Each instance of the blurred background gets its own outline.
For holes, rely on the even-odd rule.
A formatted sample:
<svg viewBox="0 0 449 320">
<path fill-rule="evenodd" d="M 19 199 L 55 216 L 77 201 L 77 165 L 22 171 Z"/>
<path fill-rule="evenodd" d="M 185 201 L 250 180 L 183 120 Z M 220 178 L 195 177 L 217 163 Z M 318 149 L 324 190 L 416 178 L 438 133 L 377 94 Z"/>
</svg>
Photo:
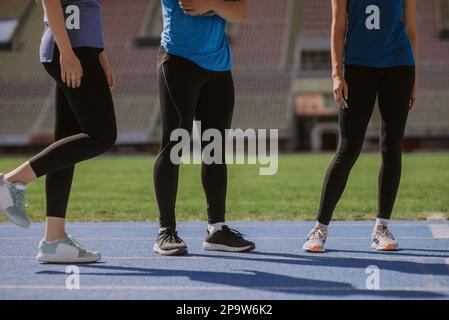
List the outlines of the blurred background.
<svg viewBox="0 0 449 320">
<path fill-rule="evenodd" d="M 233 126 L 240 128 L 278 128 L 280 133 L 280 148 L 284 151 L 311 151 L 334 150 L 337 144 L 337 108 L 332 98 L 330 76 L 331 72 L 329 38 L 331 19 L 330 0 L 250 0 L 250 19 L 247 23 L 230 26 L 228 31 L 234 53 L 237 100 Z M 156 152 L 160 136 L 160 114 L 158 106 L 156 75 L 156 58 L 162 26 L 160 0 L 101 0 L 104 17 L 107 49 L 118 78 L 118 86 L 114 92 L 119 131 L 118 143 L 115 153 Z M 33 0 L 0 0 L 0 149 L 1 153 L 34 152 L 52 141 L 53 120 L 54 114 L 53 83 L 39 63 L 38 49 L 43 27 L 43 15 L 41 3 Z M 410 118 L 407 130 L 405 145 L 406 150 L 449 149 L 449 0 L 419 0 L 418 5 L 418 26 L 420 37 L 420 90 L 418 103 Z M 377 150 L 380 117 L 376 110 L 367 134 L 365 150 Z"/>
<path fill-rule="evenodd" d="M 250 0 L 250 19 L 246 23 L 229 26 L 228 32 L 234 54 L 234 74 L 236 86 L 236 103 L 233 128 L 279 129 L 280 144 L 279 171 L 275 176 L 259 176 L 259 165 L 229 166 L 228 209 L 230 220 L 270 220 L 313 219 L 318 208 L 323 178 L 338 142 L 337 119 L 338 108 L 332 98 L 330 52 L 331 0 Z M 162 28 L 160 0 L 101 0 L 106 34 L 106 47 L 118 78 L 118 85 L 113 92 L 118 121 L 119 137 L 111 156 L 101 157 L 78 165 L 69 208 L 69 219 L 102 221 L 157 219 L 157 208 L 152 185 L 152 164 L 159 145 L 161 125 L 157 88 L 156 59 Z M 417 106 L 410 116 L 404 146 L 406 151 L 402 183 L 395 210 L 395 219 L 449 219 L 449 0 L 418 0 L 418 27 L 420 38 L 420 89 Z M 7 172 L 53 141 L 54 97 L 54 84 L 39 63 L 39 45 L 43 29 L 43 9 L 39 0 L 0 0 L 0 172 Z M 377 175 L 381 164 L 378 152 L 379 114 L 376 109 L 367 133 L 363 154 L 354 169 L 345 194 L 336 211 L 335 219 L 372 219 L 377 209 Z M 177 207 L 179 220 L 203 220 L 205 216 L 205 202 L 198 166 L 182 166 Z M 41 179 L 30 186 L 28 212 L 33 220 L 41 220 L 45 211 L 45 182 Z"/>
</svg>

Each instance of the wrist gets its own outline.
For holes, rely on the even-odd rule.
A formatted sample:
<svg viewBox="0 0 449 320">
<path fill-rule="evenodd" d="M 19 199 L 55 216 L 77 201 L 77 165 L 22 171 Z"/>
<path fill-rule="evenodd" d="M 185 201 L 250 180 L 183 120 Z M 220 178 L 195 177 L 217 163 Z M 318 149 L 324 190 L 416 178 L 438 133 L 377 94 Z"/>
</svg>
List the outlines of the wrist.
<svg viewBox="0 0 449 320">
<path fill-rule="evenodd" d="M 71 57 L 75 56 L 75 54 L 72 48 L 70 47 L 66 48 L 64 48 L 60 50 L 60 55 L 66 57 Z"/>
</svg>

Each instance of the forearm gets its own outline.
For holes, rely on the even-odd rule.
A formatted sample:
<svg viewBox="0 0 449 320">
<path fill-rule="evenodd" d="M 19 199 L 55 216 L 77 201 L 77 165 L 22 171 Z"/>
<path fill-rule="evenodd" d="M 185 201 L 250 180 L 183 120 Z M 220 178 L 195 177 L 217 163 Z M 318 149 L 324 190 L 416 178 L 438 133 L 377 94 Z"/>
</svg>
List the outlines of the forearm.
<svg viewBox="0 0 449 320">
<path fill-rule="evenodd" d="M 247 20 L 249 14 L 248 11 L 248 4 L 247 0 L 216 0 L 214 12 L 220 16 L 227 21 L 233 23 L 243 22 L 243 21 Z"/>
<path fill-rule="evenodd" d="M 332 26 L 331 42 L 331 46 L 332 66 L 332 77 L 337 78 L 344 79 L 344 69 L 343 62 L 345 46 L 345 28 L 340 26 Z"/>
<path fill-rule="evenodd" d="M 48 19 L 49 25 L 53 33 L 58 47 L 62 55 L 73 51 L 71 44 L 66 28 L 63 10 L 60 0 L 43 0 L 43 4 L 44 4 Z"/>
</svg>

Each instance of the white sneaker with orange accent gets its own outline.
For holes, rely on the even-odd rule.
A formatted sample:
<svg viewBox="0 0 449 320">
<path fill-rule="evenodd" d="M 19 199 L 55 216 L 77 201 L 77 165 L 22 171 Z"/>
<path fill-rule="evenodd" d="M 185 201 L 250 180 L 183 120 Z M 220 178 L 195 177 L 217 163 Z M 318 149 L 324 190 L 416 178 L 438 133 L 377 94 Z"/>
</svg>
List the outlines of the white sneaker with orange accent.
<svg viewBox="0 0 449 320">
<path fill-rule="evenodd" d="M 379 224 L 380 225 L 377 225 L 373 231 L 372 238 L 372 248 L 373 248 L 380 251 L 394 251 L 398 250 L 398 243 L 395 239 L 391 232 L 389 231 L 387 226 Z"/>
<path fill-rule="evenodd" d="M 324 247 L 327 237 L 327 232 L 324 230 L 318 227 L 314 227 L 310 233 L 309 234 L 306 241 L 303 246 L 303 250 L 314 253 L 321 253 L 325 251 L 325 247 Z"/>
</svg>

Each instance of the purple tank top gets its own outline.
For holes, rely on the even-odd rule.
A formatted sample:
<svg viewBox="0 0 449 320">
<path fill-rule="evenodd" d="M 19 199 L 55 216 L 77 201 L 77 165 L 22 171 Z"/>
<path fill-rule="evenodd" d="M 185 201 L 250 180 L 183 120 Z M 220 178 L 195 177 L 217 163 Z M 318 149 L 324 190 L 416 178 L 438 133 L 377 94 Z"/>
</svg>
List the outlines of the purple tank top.
<svg viewBox="0 0 449 320">
<path fill-rule="evenodd" d="M 99 0 L 61 0 L 65 19 L 67 32 L 73 48 L 82 47 L 90 47 L 102 49 L 104 48 L 103 24 L 101 16 Z M 44 23 L 45 21 L 45 27 L 40 46 L 40 62 L 51 62 L 53 59 L 54 51 L 56 43 L 51 29 L 48 24 L 48 19 L 45 13 Z"/>
</svg>

